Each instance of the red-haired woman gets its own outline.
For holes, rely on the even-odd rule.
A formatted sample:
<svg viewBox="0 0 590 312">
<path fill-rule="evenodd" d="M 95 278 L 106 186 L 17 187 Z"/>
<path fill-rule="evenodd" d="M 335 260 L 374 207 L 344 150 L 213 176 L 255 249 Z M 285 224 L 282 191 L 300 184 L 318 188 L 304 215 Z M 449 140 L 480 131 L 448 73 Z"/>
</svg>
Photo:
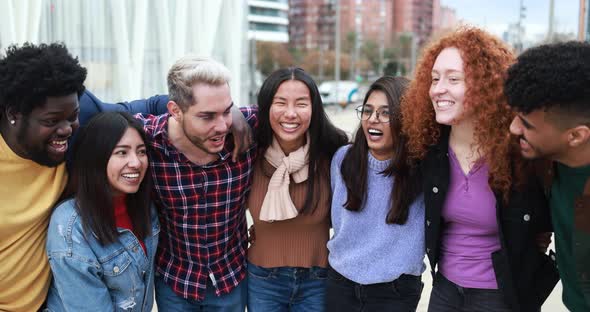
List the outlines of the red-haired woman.
<svg viewBox="0 0 590 312">
<path fill-rule="evenodd" d="M 503 90 L 506 69 L 515 59 L 511 50 L 497 38 L 477 28 L 463 27 L 437 40 L 425 49 L 402 105 L 403 129 L 409 139 L 408 145 L 411 162 L 421 166 L 426 209 L 426 251 L 435 278 L 428 311 L 538 311 L 558 280 L 555 265 L 539 248 L 536 240 L 540 233 L 550 231 L 549 213 L 542 189 L 529 172 L 529 167 L 519 155 L 515 139 L 510 137 L 508 130 L 513 114 L 507 105 Z"/>
</svg>

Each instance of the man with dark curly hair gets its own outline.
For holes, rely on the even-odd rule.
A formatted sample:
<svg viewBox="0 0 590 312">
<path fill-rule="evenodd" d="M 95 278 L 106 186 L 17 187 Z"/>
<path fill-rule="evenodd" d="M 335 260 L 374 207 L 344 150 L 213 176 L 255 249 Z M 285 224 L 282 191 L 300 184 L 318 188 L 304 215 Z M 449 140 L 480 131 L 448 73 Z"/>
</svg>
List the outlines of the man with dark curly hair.
<svg viewBox="0 0 590 312">
<path fill-rule="evenodd" d="M 161 113 L 166 111 L 167 96 L 159 97 L 118 105 L 106 105 L 85 90 L 84 83 L 87 72 L 79 63 L 77 59 L 71 56 L 64 45 L 58 44 L 42 45 L 25 44 L 21 47 L 13 46 L 8 48 L 4 57 L 0 59 L 0 311 L 37 311 L 45 300 L 50 280 L 50 270 L 45 252 L 46 231 L 51 210 L 61 196 L 67 181 L 67 171 L 64 162 L 68 148 L 68 142 L 79 126 L 97 112 L 107 110 L 125 110 L 135 112 Z"/>
<path fill-rule="evenodd" d="M 544 158 L 553 162 L 548 168 L 542 171 L 551 208 L 557 254 L 557 261 L 563 286 L 563 302 L 570 311 L 590 311 L 590 44 L 579 42 L 567 42 L 540 46 L 529 50 L 518 57 L 517 62 L 510 67 L 505 85 L 505 93 L 509 103 L 518 113 L 510 125 L 510 131 L 519 138 L 522 155 L 527 158 Z"/>
</svg>

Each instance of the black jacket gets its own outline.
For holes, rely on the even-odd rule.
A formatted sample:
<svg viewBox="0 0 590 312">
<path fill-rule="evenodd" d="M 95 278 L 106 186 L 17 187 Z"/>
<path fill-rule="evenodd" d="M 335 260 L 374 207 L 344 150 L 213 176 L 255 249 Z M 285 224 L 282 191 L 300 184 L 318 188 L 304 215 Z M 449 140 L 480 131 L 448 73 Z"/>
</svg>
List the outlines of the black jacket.
<svg viewBox="0 0 590 312">
<path fill-rule="evenodd" d="M 553 255 L 547 256 L 539 251 L 535 241 L 537 233 L 551 231 L 550 211 L 541 186 L 532 175 L 530 184 L 520 191 L 513 190 L 510 195 L 508 204 L 504 206 L 501 194 L 496 194 L 497 219 L 499 230 L 501 249 L 496 251 L 491 254 L 492 261 L 499 289 L 503 292 L 509 306 L 515 311 L 538 311 L 542 304 L 553 289 L 559 278 Z M 440 240 L 443 222 L 441 212 L 449 185 L 450 173 L 448 153 L 448 145 L 449 131 L 448 126 L 442 133 L 438 144 L 431 146 L 421 165 L 426 213 L 426 249 L 434 278 L 435 269 L 440 257 Z"/>
</svg>

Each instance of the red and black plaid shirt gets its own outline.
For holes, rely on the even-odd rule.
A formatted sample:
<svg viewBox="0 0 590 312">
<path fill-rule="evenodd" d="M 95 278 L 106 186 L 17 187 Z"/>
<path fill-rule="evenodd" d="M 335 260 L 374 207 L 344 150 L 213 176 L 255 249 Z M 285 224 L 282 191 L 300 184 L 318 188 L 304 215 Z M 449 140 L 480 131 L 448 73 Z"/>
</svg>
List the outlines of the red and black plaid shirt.
<svg viewBox="0 0 590 312">
<path fill-rule="evenodd" d="M 255 147 L 251 148 L 234 163 L 230 158 L 234 140 L 229 136 L 218 160 L 203 166 L 192 163 L 169 142 L 167 132 L 168 114 L 156 116 L 139 114 L 135 116 L 143 122 L 150 146 L 149 157 L 154 184 L 154 200 L 159 210 L 161 230 L 156 260 L 156 270 L 176 293 L 186 299 L 204 300 L 207 280 L 211 279 L 218 295 L 228 293 L 242 281 L 246 274 L 247 227 L 245 213 L 246 196 L 250 188 L 250 177 L 255 159 Z M 257 125 L 256 108 L 240 108 L 253 130 Z"/>
</svg>

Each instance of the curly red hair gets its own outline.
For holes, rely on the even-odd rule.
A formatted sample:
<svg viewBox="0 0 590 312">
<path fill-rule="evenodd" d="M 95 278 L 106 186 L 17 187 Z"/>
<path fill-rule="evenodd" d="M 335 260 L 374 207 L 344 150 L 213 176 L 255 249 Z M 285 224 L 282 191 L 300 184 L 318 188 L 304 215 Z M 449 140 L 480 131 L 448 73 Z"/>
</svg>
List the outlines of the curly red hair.
<svg viewBox="0 0 590 312">
<path fill-rule="evenodd" d="M 503 89 L 507 69 L 515 60 L 515 56 L 510 48 L 494 36 L 480 29 L 472 27 L 462 27 L 433 42 L 423 50 L 423 54 L 416 67 L 415 76 L 405 94 L 401 107 L 403 123 L 403 131 L 408 138 L 409 161 L 414 164 L 425 157 L 429 146 L 438 142 L 443 125 L 438 124 L 435 119 L 435 114 L 429 94 L 432 79 L 431 72 L 436 58 L 443 49 L 455 46 L 460 52 L 463 63 L 466 87 L 464 104 L 467 110 L 473 114 L 475 129 L 475 142 L 489 167 L 489 185 L 495 191 L 499 191 L 506 195 L 511 188 L 513 173 L 514 140 L 511 138 L 508 130 L 514 114 L 507 104 Z"/>
</svg>

